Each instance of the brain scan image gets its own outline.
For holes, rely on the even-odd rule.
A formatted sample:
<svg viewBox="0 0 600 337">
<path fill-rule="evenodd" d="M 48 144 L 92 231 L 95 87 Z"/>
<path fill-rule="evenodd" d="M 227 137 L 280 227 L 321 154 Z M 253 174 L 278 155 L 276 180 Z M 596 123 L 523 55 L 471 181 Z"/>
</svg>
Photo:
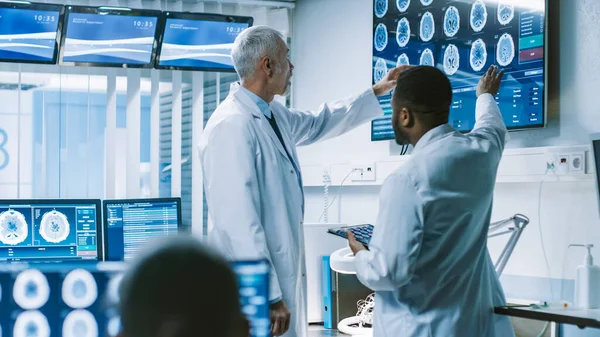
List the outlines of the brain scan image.
<svg viewBox="0 0 600 337">
<path fill-rule="evenodd" d="M 63 323 L 62 332 L 62 337 L 98 337 L 98 325 L 93 315 L 89 311 L 83 310 L 74 310 L 67 315 Z"/>
<path fill-rule="evenodd" d="M 107 298 L 109 302 L 115 304 L 119 302 L 119 289 L 120 283 L 124 275 L 120 274 L 119 275 L 112 277 L 107 286 Z"/>
<path fill-rule="evenodd" d="M 96 282 L 93 276 L 89 271 L 82 269 L 76 269 L 68 273 L 63 282 L 62 289 L 62 297 L 64 302 L 70 307 L 76 309 L 80 309 L 87 308 L 95 302 L 98 296 L 98 291 Z"/>
<path fill-rule="evenodd" d="M 410 0 L 397 0 L 396 3 L 397 9 L 402 13 L 406 12 L 410 4 Z"/>
<path fill-rule="evenodd" d="M 59 243 L 65 240 L 69 236 L 70 230 L 70 225 L 67 218 L 63 213 L 54 210 L 44 214 L 42 217 L 40 227 L 40 233 L 43 238 L 48 242 L 53 243 Z"/>
<path fill-rule="evenodd" d="M 17 211 L 13 210 L 8 210 L 0 214 L 0 242 L 7 245 L 16 245 L 20 243 L 24 242 L 28 235 L 28 225 L 25 218 L 23 214 Z"/>
<path fill-rule="evenodd" d="M 458 71 L 460 58 L 458 48 L 453 44 L 451 44 L 446 47 L 444 54 L 443 67 L 446 74 L 450 76 L 454 74 Z"/>
<path fill-rule="evenodd" d="M 18 315 L 13 328 L 13 337 L 50 337 L 50 327 L 47 319 L 41 312 L 37 311 L 25 311 Z"/>
<path fill-rule="evenodd" d="M 499 65 L 505 67 L 512 63 L 515 55 L 515 48 L 513 39 L 511 35 L 505 32 L 499 39 L 497 44 L 496 55 L 497 61 Z"/>
<path fill-rule="evenodd" d="M 420 57 L 420 65 L 429 66 L 435 66 L 433 53 L 430 48 L 426 48 L 422 53 Z"/>
<path fill-rule="evenodd" d="M 487 60 L 487 56 L 486 45 L 482 39 L 478 39 L 471 45 L 470 56 L 470 65 L 474 71 L 481 71 L 485 65 Z"/>
<path fill-rule="evenodd" d="M 384 24 L 380 23 L 381 24 L 378 24 L 375 31 L 374 42 L 375 49 L 378 51 L 382 51 L 386 48 L 388 41 L 388 37 L 387 28 Z"/>
<path fill-rule="evenodd" d="M 374 6 L 374 10 L 376 17 L 380 18 L 384 17 L 387 12 L 388 8 L 388 1 L 386 0 L 376 0 Z"/>
<path fill-rule="evenodd" d="M 497 14 L 498 20 L 501 25 L 506 25 L 510 23 L 514 17 L 514 5 L 511 4 L 507 4 L 499 3 L 498 8 Z"/>
<path fill-rule="evenodd" d="M 400 19 L 397 25 L 396 36 L 396 40 L 399 47 L 404 47 L 408 44 L 410 37 L 411 31 L 408 19 L 404 18 Z"/>
<path fill-rule="evenodd" d="M 47 303 L 50 293 L 50 288 L 46 277 L 39 270 L 33 269 L 28 269 L 17 275 L 13 287 L 13 296 L 15 303 L 25 310 L 38 309 Z"/>
<path fill-rule="evenodd" d="M 410 62 L 408 56 L 404 53 L 400 55 L 397 60 L 397 67 L 404 65 L 410 65 Z"/>
<path fill-rule="evenodd" d="M 474 32 L 479 32 L 483 29 L 486 24 L 487 20 L 487 10 L 485 5 L 482 0 L 478 0 L 473 3 L 471 8 L 470 17 L 470 25 Z"/>
<path fill-rule="evenodd" d="M 388 70 L 387 67 L 385 60 L 380 58 L 376 62 L 374 69 L 373 78 L 375 83 L 379 82 L 387 73 Z"/>
<path fill-rule="evenodd" d="M 448 37 L 452 37 L 456 35 L 459 30 L 460 26 L 460 16 L 459 12 L 457 8 L 453 6 L 449 6 L 445 13 L 443 26 L 445 35 Z"/>
<path fill-rule="evenodd" d="M 420 0 L 422 5 L 424 6 L 428 6 L 432 4 L 433 0 Z"/>
<path fill-rule="evenodd" d="M 114 317 L 109 320 L 107 327 L 107 331 L 109 337 L 115 337 L 120 333 L 121 329 L 121 322 L 119 317 Z"/>
<path fill-rule="evenodd" d="M 435 25 L 433 16 L 430 12 L 426 12 L 422 17 L 421 19 L 420 26 L 420 36 L 422 41 L 426 42 L 430 41 L 433 37 L 435 32 Z"/>
</svg>

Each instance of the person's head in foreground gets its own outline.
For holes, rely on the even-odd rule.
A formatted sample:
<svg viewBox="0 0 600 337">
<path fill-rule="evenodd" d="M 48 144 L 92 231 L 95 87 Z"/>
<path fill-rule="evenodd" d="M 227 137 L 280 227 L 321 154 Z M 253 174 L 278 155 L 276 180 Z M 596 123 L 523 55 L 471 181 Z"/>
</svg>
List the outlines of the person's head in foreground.
<svg viewBox="0 0 600 337">
<path fill-rule="evenodd" d="M 168 238 L 157 245 L 153 245 L 154 248 L 139 256 L 137 261 L 127 270 L 120 286 L 120 307 L 122 327 L 121 337 L 191 337 L 200 336 L 223 337 L 247 337 L 249 333 L 249 324 L 241 312 L 236 277 L 228 263 L 207 249 L 196 239 L 186 236 Z"/>
<path fill-rule="evenodd" d="M 269 103 L 273 99 L 274 95 L 287 95 L 294 67 L 288 58 L 289 50 L 281 34 L 276 30 L 266 26 L 254 26 L 243 31 L 237 36 L 232 49 L 232 57 L 234 66 L 241 80 L 243 86 L 250 90 Z"/>
</svg>

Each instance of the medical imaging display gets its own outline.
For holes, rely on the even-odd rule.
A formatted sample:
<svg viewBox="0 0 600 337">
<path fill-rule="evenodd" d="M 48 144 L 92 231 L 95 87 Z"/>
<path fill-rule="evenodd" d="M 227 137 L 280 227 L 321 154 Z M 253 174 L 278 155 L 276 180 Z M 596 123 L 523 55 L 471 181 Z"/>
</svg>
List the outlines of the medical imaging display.
<svg viewBox="0 0 600 337">
<path fill-rule="evenodd" d="M 98 259 L 97 226 L 97 217 L 100 211 L 94 203 L 85 202 L 80 204 L 72 204 L 66 201 L 35 203 L 37 201 L 15 200 L 13 204 L 9 200 L 0 201 L 0 261 L 10 261 L 47 262 L 67 260 Z"/>
<path fill-rule="evenodd" d="M 125 266 L 115 265 L 100 267 L 101 263 L 83 264 L 46 264 L 33 268 L 25 264 L 15 265 L 9 268 L 5 265 L 0 267 L 0 282 L 3 291 L 0 302 L 0 336 L 31 337 L 48 337 L 52 336 L 79 337 L 117 336 L 121 329 L 117 302 L 107 295 L 109 291 L 116 292 Z"/>
<path fill-rule="evenodd" d="M 242 311 L 250 323 L 251 332 L 250 337 L 269 337 L 271 328 L 269 305 L 268 299 L 269 287 L 269 272 L 270 266 L 267 261 L 237 261 L 233 263 L 233 269 L 237 277 L 239 287 L 240 299 L 240 303 Z"/>
<path fill-rule="evenodd" d="M 545 126 L 545 48 L 546 0 L 532 0 L 519 3 L 506 0 L 395 0 L 381 1 L 373 0 L 374 7 L 373 20 L 372 79 L 374 83 L 384 77 L 386 72 L 399 65 L 418 65 L 435 66 L 449 77 L 453 91 L 453 100 L 450 109 L 449 123 L 463 133 L 473 129 L 475 122 L 476 87 L 481 77 L 490 66 L 495 64 L 506 71 L 496 100 L 509 130 L 541 127 Z M 391 94 L 378 98 L 385 115 L 373 121 L 371 137 L 373 141 L 395 139 L 391 124 Z"/>
</svg>

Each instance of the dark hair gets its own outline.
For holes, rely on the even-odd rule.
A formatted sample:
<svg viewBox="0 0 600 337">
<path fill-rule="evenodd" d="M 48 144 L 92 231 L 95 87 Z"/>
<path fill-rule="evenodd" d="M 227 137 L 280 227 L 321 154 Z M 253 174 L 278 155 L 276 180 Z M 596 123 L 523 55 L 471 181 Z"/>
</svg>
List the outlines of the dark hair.
<svg viewBox="0 0 600 337">
<path fill-rule="evenodd" d="M 144 337 L 161 336 L 184 337 L 198 336 L 198 331 L 207 329 L 213 337 L 230 336 L 234 328 L 238 325 L 242 316 L 240 308 L 236 277 L 228 263 L 207 249 L 198 241 L 190 236 L 172 237 L 140 257 L 125 274 L 120 286 L 120 301 L 119 305 L 124 335 L 128 337 Z"/>
<path fill-rule="evenodd" d="M 452 89 L 449 80 L 445 74 L 437 68 L 429 66 L 416 66 L 400 73 L 394 93 L 393 102 L 397 108 L 405 108 L 415 115 L 416 118 L 427 127 L 432 128 L 448 122 L 449 111 L 452 100 Z"/>
</svg>

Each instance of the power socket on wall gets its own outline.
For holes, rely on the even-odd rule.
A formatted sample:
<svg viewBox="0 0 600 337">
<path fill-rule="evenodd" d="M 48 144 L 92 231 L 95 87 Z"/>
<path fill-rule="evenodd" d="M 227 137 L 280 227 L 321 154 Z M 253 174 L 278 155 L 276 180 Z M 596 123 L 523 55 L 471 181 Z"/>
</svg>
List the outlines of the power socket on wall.
<svg viewBox="0 0 600 337">
<path fill-rule="evenodd" d="M 353 169 L 355 170 L 352 177 L 352 181 L 372 182 L 376 181 L 375 168 L 375 163 L 374 162 L 370 163 L 353 165 Z"/>
<path fill-rule="evenodd" d="M 548 153 L 546 161 L 546 166 L 545 168 L 547 172 L 552 172 L 557 175 L 576 174 L 585 174 L 585 152 L 573 152 L 569 153 L 563 152 L 559 153 Z"/>
</svg>

